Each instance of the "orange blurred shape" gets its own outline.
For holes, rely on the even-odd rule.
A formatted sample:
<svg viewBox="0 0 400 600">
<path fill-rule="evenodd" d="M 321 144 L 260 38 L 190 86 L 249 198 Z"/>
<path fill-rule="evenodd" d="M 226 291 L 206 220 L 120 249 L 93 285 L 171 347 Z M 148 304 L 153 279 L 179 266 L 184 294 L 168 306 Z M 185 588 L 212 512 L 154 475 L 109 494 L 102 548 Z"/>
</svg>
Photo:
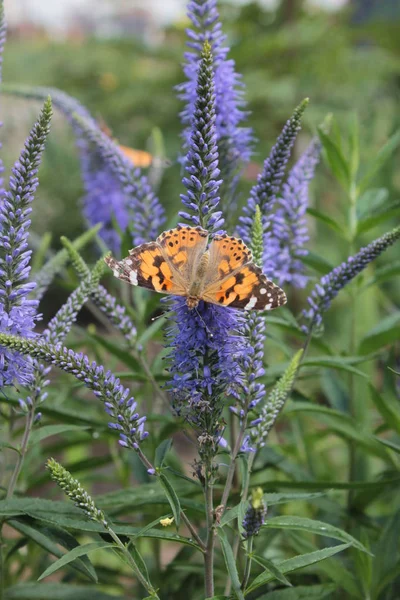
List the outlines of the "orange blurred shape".
<svg viewBox="0 0 400 600">
<path fill-rule="evenodd" d="M 120 150 L 133 164 L 135 166 L 139 168 L 148 168 L 152 163 L 154 157 L 149 153 L 145 151 L 131 148 L 123 145 L 118 145 Z"/>
<path fill-rule="evenodd" d="M 118 142 L 112 135 L 112 131 L 101 116 L 97 120 L 99 127 L 104 134 L 115 142 L 120 150 L 132 163 L 135 167 L 142 168 L 149 168 L 153 162 L 156 163 L 160 166 L 166 167 L 170 165 L 170 162 L 166 159 L 162 159 L 155 157 L 147 151 L 132 148 L 118 144 Z"/>
</svg>

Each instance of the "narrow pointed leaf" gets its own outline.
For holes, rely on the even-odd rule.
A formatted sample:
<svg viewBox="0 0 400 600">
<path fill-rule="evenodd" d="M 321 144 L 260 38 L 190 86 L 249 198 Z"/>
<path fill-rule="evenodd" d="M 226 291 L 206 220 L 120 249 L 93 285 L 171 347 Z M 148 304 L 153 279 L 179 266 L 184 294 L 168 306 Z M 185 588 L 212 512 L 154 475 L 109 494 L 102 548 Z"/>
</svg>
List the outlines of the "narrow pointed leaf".
<svg viewBox="0 0 400 600">
<path fill-rule="evenodd" d="M 296 556 L 292 558 L 281 561 L 277 561 L 277 565 L 282 573 L 286 574 L 317 563 L 330 557 L 350 547 L 351 544 L 341 544 L 339 545 L 308 553 Z M 259 587 L 264 585 L 274 579 L 274 576 L 268 573 L 263 573 L 256 578 L 246 591 L 246 595 Z"/>
<path fill-rule="evenodd" d="M 180 521 L 180 515 L 181 509 L 179 500 L 177 495 L 173 487 L 168 479 L 163 472 L 159 477 L 160 481 L 168 500 L 172 510 L 177 528 L 179 527 Z"/>
<path fill-rule="evenodd" d="M 238 573 L 232 548 L 224 531 L 221 527 L 217 529 L 218 536 L 220 540 L 222 550 L 224 557 L 225 562 L 232 584 L 233 593 L 238 600 L 244 600 L 244 596 L 242 591 Z"/>
<path fill-rule="evenodd" d="M 77 558 L 84 556 L 91 552 L 95 550 L 113 547 L 115 547 L 115 543 L 103 542 L 102 540 L 97 542 L 91 542 L 87 544 L 77 547 L 67 553 L 47 568 L 38 579 L 39 581 L 50 575 L 73 561 Z"/>
<path fill-rule="evenodd" d="M 328 523 L 323 522 L 303 517 L 291 516 L 279 516 L 268 519 L 263 526 L 263 529 L 277 529 L 282 530 L 286 529 L 303 531 L 314 534 L 333 538 L 352 545 L 359 550 L 369 554 L 369 552 L 362 543 L 343 530 Z"/>
</svg>

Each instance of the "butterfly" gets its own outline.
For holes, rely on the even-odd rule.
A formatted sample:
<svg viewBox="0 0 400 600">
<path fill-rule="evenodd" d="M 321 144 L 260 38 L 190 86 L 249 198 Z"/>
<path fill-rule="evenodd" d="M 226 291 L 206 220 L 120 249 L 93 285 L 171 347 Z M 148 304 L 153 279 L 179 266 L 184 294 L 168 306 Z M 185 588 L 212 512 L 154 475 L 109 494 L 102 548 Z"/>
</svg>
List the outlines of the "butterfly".
<svg viewBox="0 0 400 600">
<path fill-rule="evenodd" d="M 131 284 L 162 293 L 186 297 L 187 306 L 192 309 L 202 300 L 208 303 L 244 310 L 268 310 L 276 308 L 286 303 L 286 296 L 283 290 L 267 278 L 253 261 L 252 254 L 242 240 L 225 234 L 214 236 L 208 245 L 209 232 L 200 227 L 179 226 L 164 232 L 153 242 L 145 243 L 131 250 L 128 257 L 118 261 L 111 256 L 105 257 L 105 261 L 116 277 Z"/>
<path fill-rule="evenodd" d="M 100 129 L 106 136 L 114 141 L 124 156 L 136 167 L 146 169 L 153 165 L 166 167 L 169 166 L 169 161 L 154 156 L 150 153 L 146 151 L 132 148 L 124 145 L 120 145 L 117 140 L 113 138 L 112 131 L 101 117 L 96 120 Z"/>
</svg>

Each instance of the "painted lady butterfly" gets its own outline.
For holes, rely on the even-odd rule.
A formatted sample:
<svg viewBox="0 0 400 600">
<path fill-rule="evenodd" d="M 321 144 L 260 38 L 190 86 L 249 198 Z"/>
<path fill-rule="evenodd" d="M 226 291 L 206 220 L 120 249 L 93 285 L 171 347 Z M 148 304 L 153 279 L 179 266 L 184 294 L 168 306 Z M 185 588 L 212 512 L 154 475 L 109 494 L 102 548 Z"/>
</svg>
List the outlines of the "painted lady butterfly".
<svg viewBox="0 0 400 600">
<path fill-rule="evenodd" d="M 266 278 L 259 267 L 254 264 L 251 252 L 241 240 L 227 235 L 215 235 L 207 248 L 209 233 L 200 227 L 179 226 L 161 234 L 156 241 L 143 244 L 131 250 L 128 257 L 118 261 L 109 255 L 105 259 L 107 265 L 112 269 L 116 277 L 133 285 L 137 285 L 157 292 L 187 297 L 188 308 L 195 308 L 201 299 L 206 302 L 243 310 L 268 310 L 276 308 L 286 303 L 286 296 L 283 290 Z"/>
</svg>

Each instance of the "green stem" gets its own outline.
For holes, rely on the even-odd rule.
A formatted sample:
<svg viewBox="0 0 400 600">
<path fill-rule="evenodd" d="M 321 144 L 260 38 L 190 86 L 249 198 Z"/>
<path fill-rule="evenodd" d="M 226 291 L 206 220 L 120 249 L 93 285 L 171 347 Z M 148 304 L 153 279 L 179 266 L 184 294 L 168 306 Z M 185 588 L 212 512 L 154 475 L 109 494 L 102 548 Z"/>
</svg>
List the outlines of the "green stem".
<svg viewBox="0 0 400 600">
<path fill-rule="evenodd" d="M 245 485 L 242 491 L 241 495 L 242 499 L 246 499 L 248 495 L 249 489 L 250 479 L 250 475 L 252 471 L 252 467 L 257 453 L 251 453 L 248 460 L 247 467 L 247 476 L 245 479 Z M 232 549 L 235 561 L 236 562 L 240 545 L 240 534 L 236 533 L 233 543 Z M 229 596 L 231 592 L 232 582 L 230 578 L 228 578 L 225 589 L 224 594 L 225 596 Z"/>
<path fill-rule="evenodd" d="M 205 496 L 207 540 L 204 560 L 205 570 L 205 593 L 207 598 L 210 598 L 214 596 L 214 550 L 215 542 L 214 519 L 213 496 L 213 487 L 210 475 L 211 470 L 210 465 L 206 465 L 207 470 L 206 474 L 204 490 Z"/>
<path fill-rule="evenodd" d="M 32 406 L 27 414 L 24 431 L 21 443 L 20 451 L 7 489 L 6 499 L 12 498 L 20 473 L 22 469 L 28 446 L 31 432 L 34 420 L 35 410 Z"/>
<path fill-rule="evenodd" d="M 225 485 L 223 493 L 221 500 L 220 507 L 221 517 L 225 511 L 227 503 L 231 489 L 234 477 L 236 465 L 236 460 L 243 442 L 245 432 L 247 425 L 247 414 L 243 419 L 235 444 L 231 454 L 231 462 L 228 471 Z"/>
<path fill-rule="evenodd" d="M 351 301 L 351 318 L 350 341 L 350 353 L 353 357 L 356 347 L 356 321 L 355 317 L 357 308 L 356 303 L 356 297 L 353 290 Z M 349 481 L 350 483 L 356 479 L 356 472 L 357 468 L 356 461 L 357 444 L 352 440 L 349 441 Z M 349 395 L 350 413 L 353 418 L 356 419 L 358 415 L 355 394 L 356 393 L 355 386 L 355 380 L 354 376 L 351 372 L 349 375 Z M 354 490 L 349 489 L 347 503 L 349 515 L 351 510 L 354 496 Z"/>
<path fill-rule="evenodd" d="M 118 547 L 124 556 L 134 572 L 136 577 L 141 584 L 153 598 L 160 600 L 158 594 L 152 586 L 142 574 L 139 568 L 128 549 L 111 527 L 107 526 L 107 530 L 109 534 L 115 542 Z"/>
<path fill-rule="evenodd" d="M 241 586 L 242 590 L 245 590 L 247 586 L 250 577 L 251 569 L 252 558 L 251 554 L 253 549 L 253 536 L 251 536 L 247 541 L 247 549 L 246 562 L 243 580 Z"/>
</svg>

